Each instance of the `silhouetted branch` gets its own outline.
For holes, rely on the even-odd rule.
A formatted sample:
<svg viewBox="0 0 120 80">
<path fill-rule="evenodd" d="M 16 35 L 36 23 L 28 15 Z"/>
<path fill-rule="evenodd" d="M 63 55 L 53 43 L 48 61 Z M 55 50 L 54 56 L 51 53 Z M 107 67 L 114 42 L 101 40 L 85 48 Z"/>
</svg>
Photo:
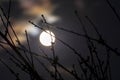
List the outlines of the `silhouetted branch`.
<svg viewBox="0 0 120 80">
<path fill-rule="evenodd" d="M 29 44 L 28 34 L 26 30 L 25 29 L 26 39 L 27 37 L 27 42 L 29 50 L 29 53 L 30 51 L 31 53 L 30 42 Z M 31 61 L 32 66 L 34 67 L 33 57 L 34 56 L 30 53 Z"/>
<path fill-rule="evenodd" d="M 116 17 L 119 21 L 120 23 L 120 17 L 117 12 L 114 6 L 113 7 L 109 0 L 106 0 L 106 2 L 107 2 L 109 6 L 112 10 Z"/>
<path fill-rule="evenodd" d="M 19 78 L 19 74 L 14 72 L 13 68 L 12 70 L 11 68 L 12 67 L 10 67 L 1 59 L 0 58 L 0 62 L 7 67 L 7 68 L 16 78 L 16 80 L 22 80 Z"/>
</svg>

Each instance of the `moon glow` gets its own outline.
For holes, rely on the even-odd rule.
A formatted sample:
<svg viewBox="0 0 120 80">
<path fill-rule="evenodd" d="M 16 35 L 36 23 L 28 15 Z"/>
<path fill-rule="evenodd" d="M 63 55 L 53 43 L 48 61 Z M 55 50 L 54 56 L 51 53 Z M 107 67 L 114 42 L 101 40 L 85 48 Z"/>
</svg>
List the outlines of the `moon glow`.
<svg viewBox="0 0 120 80">
<path fill-rule="evenodd" d="M 45 46 L 51 46 L 53 42 L 54 44 L 55 40 L 55 36 L 54 33 L 48 30 L 44 31 L 40 34 L 40 35 L 39 39 L 41 44 Z"/>
</svg>

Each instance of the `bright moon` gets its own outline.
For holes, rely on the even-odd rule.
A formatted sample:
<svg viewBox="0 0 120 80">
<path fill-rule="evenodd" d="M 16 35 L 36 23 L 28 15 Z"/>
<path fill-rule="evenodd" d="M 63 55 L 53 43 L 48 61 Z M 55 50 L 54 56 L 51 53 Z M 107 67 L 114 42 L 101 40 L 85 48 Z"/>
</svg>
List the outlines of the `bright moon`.
<svg viewBox="0 0 120 80">
<path fill-rule="evenodd" d="M 42 45 L 47 46 L 51 46 L 53 42 L 54 44 L 55 41 L 55 37 L 54 33 L 50 32 L 52 31 L 47 30 L 45 31 L 43 31 L 40 35 L 39 39 Z"/>
</svg>

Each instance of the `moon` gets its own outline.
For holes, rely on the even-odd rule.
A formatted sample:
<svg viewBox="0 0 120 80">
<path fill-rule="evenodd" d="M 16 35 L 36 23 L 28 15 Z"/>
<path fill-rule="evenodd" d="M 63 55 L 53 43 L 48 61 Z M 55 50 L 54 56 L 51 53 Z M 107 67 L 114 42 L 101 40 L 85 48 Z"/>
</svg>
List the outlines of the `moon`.
<svg viewBox="0 0 120 80">
<path fill-rule="evenodd" d="M 40 34 L 40 35 L 39 39 L 41 44 L 45 46 L 51 46 L 53 42 L 54 44 L 55 42 L 55 37 L 54 33 L 48 30 L 44 31 Z"/>
</svg>

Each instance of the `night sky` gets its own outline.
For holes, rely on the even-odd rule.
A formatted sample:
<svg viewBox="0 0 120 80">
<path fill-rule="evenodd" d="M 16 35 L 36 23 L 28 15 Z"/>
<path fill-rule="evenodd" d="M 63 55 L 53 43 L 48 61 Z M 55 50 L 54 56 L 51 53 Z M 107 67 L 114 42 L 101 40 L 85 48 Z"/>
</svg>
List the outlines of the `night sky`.
<svg viewBox="0 0 120 80">
<path fill-rule="evenodd" d="M 52 52 L 51 52 L 49 47 L 46 47 L 42 45 L 39 41 L 39 36 L 42 31 L 40 29 L 36 28 L 31 24 L 28 21 L 30 20 L 41 26 L 41 16 L 39 15 L 43 14 L 48 22 L 49 23 L 59 27 L 74 31 L 80 33 L 84 33 L 81 26 L 83 26 L 79 22 L 74 12 L 76 10 L 77 10 L 86 27 L 88 31 L 90 36 L 96 37 L 95 31 L 91 28 L 91 24 L 86 20 L 85 16 L 88 16 L 94 23 L 97 27 L 98 30 L 102 36 L 107 42 L 108 44 L 114 48 L 118 48 L 118 51 L 120 51 L 120 22 L 117 18 L 112 10 L 107 3 L 106 0 L 46 0 L 46 2 L 40 4 L 40 8 L 36 7 L 37 3 L 34 1 L 40 1 L 38 0 L 34 0 L 30 4 L 29 0 L 12 0 L 11 13 L 11 17 L 10 19 L 14 26 L 14 28 L 19 37 L 22 44 L 26 45 L 25 36 L 25 32 L 23 31 L 27 30 L 30 37 L 30 43 L 32 51 L 40 53 L 40 46 L 50 57 Z M 57 29 L 53 27 L 52 30 L 56 36 L 57 36 L 62 40 L 66 42 L 76 49 L 77 51 L 82 53 L 83 56 L 87 55 L 87 51 L 85 39 L 82 37 L 78 37 L 73 34 L 68 33 Z M 70 66 L 74 63 L 76 63 L 76 56 L 72 54 L 71 55 L 72 51 L 70 50 L 57 40 L 56 39 L 55 46 L 55 51 L 57 56 L 59 56 L 60 62 L 66 66 L 66 67 L 71 68 Z M 111 68 L 112 76 L 113 80 L 120 80 L 120 58 L 113 53 L 112 52 L 110 62 L 111 60 Z M 13 80 L 14 78 L 4 65 L 0 63 L 0 80 Z M 120 14 L 120 1 L 118 0 L 109 0 L 111 3 L 115 8 L 118 14 Z M 8 60 L 9 59 L 7 53 L 6 55 L 5 51 L 0 48 L 0 58 L 4 59 L 7 63 L 13 66 L 11 62 L 10 64 Z M 50 80 L 48 76 L 41 66 L 36 62 L 37 67 L 41 68 L 40 69 L 40 74 L 44 77 L 42 78 L 46 77 L 46 80 Z M 1 0 L 0 3 L 4 8 L 6 11 L 8 8 L 8 1 L 6 0 Z M 23 80 L 28 80 L 27 75 L 21 75 L 23 76 Z M 2 30 L 2 25 L 0 21 L 0 27 Z M 64 73 L 64 70 L 63 72 L 66 77 L 67 77 L 67 73 Z M 67 78 L 69 80 L 74 80 L 71 78 Z M 11 49 L 7 48 L 8 50 L 13 51 Z M 14 39 L 14 36 L 11 37 Z M 39 13 L 39 9 L 41 10 Z M 34 9 L 35 6 L 36 8 Z"/>
</svg>

